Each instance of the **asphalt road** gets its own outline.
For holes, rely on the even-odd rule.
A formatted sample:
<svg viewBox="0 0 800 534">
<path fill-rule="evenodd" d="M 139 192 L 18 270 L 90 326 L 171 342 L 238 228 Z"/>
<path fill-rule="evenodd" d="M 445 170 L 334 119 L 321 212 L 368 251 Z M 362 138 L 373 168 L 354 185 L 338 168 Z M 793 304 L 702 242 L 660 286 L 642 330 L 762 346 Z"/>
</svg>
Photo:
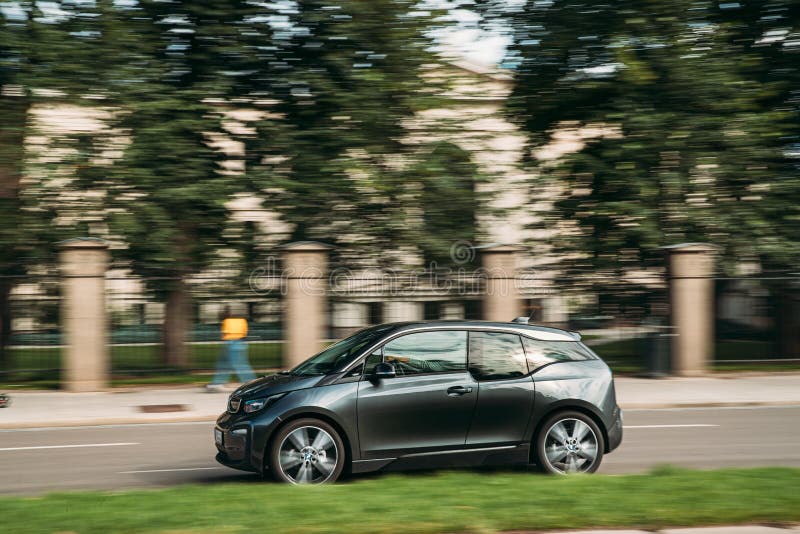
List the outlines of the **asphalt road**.
<svg viewBox="0 0 800 534">
<path fill-rule="evenodd" d="M 0 430 L 0 494 L 28 494 L 77 489 L 111 489 L 141 487 L 160 487 L 186 483 L 261 482 L 260 477 L 219 466 L 213 459 L 215 451 L 212 440 L 213 423 L 170 423 L 95 427 Z M 610 474 L 643 472 L 654 466 L 666 464 L 705 469 L 725 467 L 772 466 L 800 466 L 800 424 L 800 406 L 693 409 L 629 410 L 625 413 L 625 436 L 622 446 L 604 459 L 600 472 Z"/>
</svg>

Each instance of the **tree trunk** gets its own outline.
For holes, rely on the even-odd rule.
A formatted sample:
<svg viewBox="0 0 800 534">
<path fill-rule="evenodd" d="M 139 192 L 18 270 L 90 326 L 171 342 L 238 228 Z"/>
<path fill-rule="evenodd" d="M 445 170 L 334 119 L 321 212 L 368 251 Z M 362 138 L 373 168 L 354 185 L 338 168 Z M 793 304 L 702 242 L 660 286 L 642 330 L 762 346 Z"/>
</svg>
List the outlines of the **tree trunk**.
<svg viewBox="0 0 800 534">
<path fill-rule="evenodd" d="M 12 356 L 8 346 L 10 342 L 11 332 L 11 320 L 10 295 L 12 284 L 8 281 L 0 280 L 0 370 L 11 370 L 14 364 Z"/>
<path fill-rule="evenodd" d="M 24 156 L 24 145 L 30 101 L 28 97 L 0 94 L 0 276 L 12 276 L 21 274 L 25 262 L 21 260 L 19 245 L 24 236 L 20 236 L 19 222 L 20 206 L 20 186 Z M 13 283 L 11 278 L 0 279 L 0 369 L 10 370 L 13 364 L 8 346 L 11 334 L 11 318 L 10 295 Z"/>
<path fill-rule="evenodd" d="M 163 329 L 162 363 L 170 367 L 189 367 L 188 347 L 187 343 L 190 323 L 190 297 L 183 278 L 173 284 L 167 296 Z"/>
<path fill-rule="evenodd" d="M 775 319 L 776 323 L 778 357 L 785 358 L 800 358 L 800 292 L 790 284 L 784 284 L 779 287 L 776 296 L 777 302 Z"/>
<path fill-rule="evenodd" d="M 19 199 L 19 193 L 22 165 L 24 158 L 24 145 L 30 101 L 26 96 L 9 96 L 0 94 L 0 199 Z"/>
</svg>

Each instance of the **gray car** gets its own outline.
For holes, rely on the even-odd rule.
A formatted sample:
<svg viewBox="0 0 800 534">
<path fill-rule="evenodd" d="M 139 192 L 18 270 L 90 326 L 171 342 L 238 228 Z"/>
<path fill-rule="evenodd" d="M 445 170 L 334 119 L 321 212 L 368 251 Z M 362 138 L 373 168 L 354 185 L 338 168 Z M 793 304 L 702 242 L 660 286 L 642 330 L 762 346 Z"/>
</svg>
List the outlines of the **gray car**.
<svg viewBox="0 0 800 534">
<path fill-rule="evenodd" d="M 547 473 L 596 472 L 604 455 L 619 446 L 622 438 L 622 414 L 617 404 L 612 373 L 606 364 L 580 341 L 579 333 L 513 322 L 437 321 L 386 324 L 365 329 L 335 344 L 290 370 L 250 381 L 231 393 L 226 411 L 218 418 L 214 432 L 218 461 L 226 466 L 270 475 L 278 480 L 293 483 L 331 483 L 344 474 L 383 470 L 490 465 L 536 464 Z"/>
</svg>

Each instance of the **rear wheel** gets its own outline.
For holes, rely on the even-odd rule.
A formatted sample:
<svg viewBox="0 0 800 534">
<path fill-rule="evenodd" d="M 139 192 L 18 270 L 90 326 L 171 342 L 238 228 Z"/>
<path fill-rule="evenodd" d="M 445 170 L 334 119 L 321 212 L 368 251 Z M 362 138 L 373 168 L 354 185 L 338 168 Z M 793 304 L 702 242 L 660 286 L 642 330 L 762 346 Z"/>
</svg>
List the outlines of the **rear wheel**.
<svg viewBox="0 0 800 534">
<path fill-rule="evenodd" d="M 545 422 L 537 436 L 535 445 L 538 466 L 545 472 L 557 474 L 592 473 L 598 469 L 603 458 L 604 444 L 602 432 L 591 418 L 580 412 L 566 411 L 554 414 Z"/>
<path fill-rule="evenodd" d="M 296 484 L 317 484 L 333 482 L 341 475 L 344 466 L 345 456 L 344 445 L 341 438 L 333 427 L 323 421 L 315 419 L 298 419 L 289 423 L 278 431 L 272 444 L 269 459 L 270 472 L 276 480 Z"/>
</svg>

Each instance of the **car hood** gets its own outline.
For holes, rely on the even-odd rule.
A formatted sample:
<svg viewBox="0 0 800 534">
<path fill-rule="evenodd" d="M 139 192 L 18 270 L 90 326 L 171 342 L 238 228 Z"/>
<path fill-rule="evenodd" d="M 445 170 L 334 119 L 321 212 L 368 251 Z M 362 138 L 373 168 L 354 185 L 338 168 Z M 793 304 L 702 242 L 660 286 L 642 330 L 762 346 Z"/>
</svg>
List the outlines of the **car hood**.
<svg viewBox="0 0 800 534">
<path fill-rule="evenodd" d="M 313 387 L 324 377 L 322 376 L 299 376 L 279 373 L 258 378 L 250 381 L 243 384 L 232 393 L 232 396 L 243 398 L 249 398 L 265 396 Z"/>
</svg>

